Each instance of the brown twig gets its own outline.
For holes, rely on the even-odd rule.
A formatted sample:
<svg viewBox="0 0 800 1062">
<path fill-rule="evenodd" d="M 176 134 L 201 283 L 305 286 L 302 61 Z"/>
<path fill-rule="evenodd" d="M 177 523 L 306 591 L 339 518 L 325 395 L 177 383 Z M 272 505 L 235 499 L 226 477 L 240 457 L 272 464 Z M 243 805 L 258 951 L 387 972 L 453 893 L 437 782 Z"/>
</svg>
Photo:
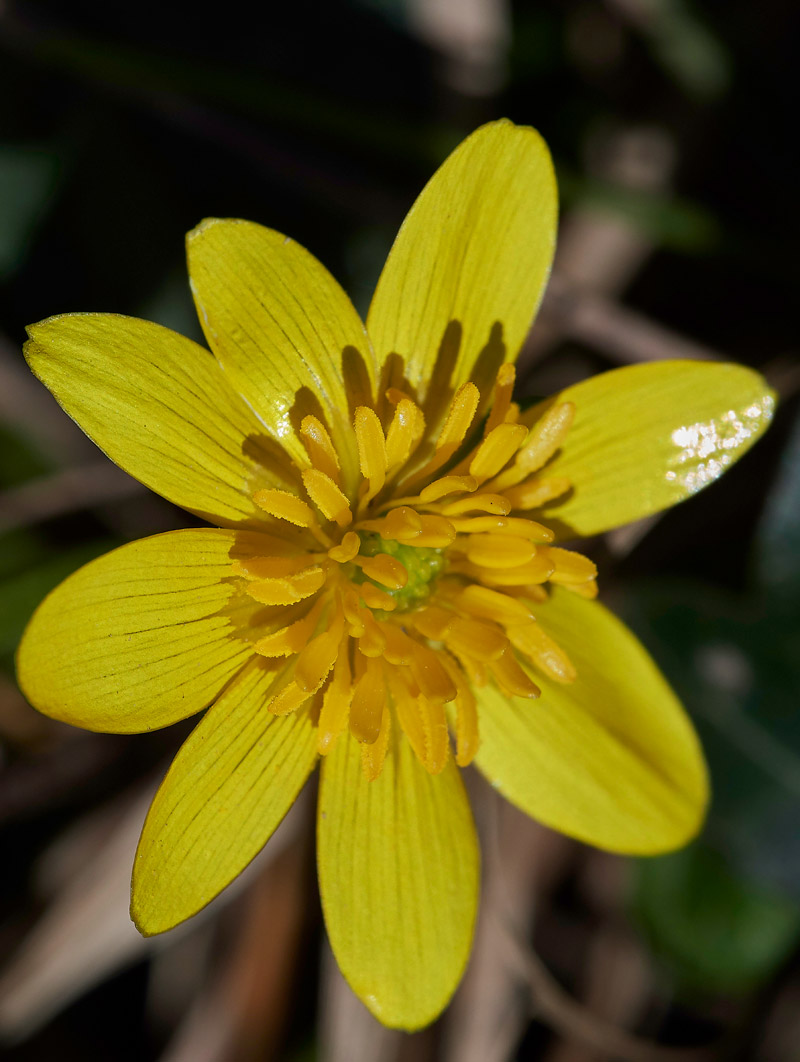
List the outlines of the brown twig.
<svg viewBox="0 0 800 1062">
<path fill-rule="evenodd" d="M 683 1048 L 662 1046 L 629 1033 L 593 1013 L 569 995 L 556 980 L 536 953 L 519 942 L 515 934 L 503 923 L 502 931 L 508 946 L 509 961 L 525 979 L 531 990 L 534 1008 L 542 1020 L 566 1039 L 578 1042 L 595 1052 L 600 1058 L 622 1062 L 709 1062 L 716 1054 L 715 1048 Z"/>
<path fill-rule="evenodd" d="M 0 531 L 23 528 L 54 517 L 130 497 L 146 490 L 140 483 L 106 460 L 99 460 L 70 468 L 39 478 L 0 494 Z"/>
</svg>

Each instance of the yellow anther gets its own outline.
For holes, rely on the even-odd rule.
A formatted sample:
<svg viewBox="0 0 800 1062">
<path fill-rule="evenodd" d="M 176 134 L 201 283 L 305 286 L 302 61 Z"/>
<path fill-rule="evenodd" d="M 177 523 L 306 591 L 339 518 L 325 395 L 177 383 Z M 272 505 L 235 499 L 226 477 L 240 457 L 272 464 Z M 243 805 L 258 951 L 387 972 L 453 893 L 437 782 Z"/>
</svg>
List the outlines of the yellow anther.
<svg viewBox="0 0 800 1062">
<path fill-rule="evenodd" d="M 492 586 L 524 587 L 543 583 L 551 577 L 555 569 L 554 561 L 537 553 L 530 561 L 513 568 L 498 568 L 480 567 L 470 564 L 466 568 L 466 573 L 487 585 Z M 458 571 L 459 567 L 453 564 L 453 570 Z"/>
<path fill-rule="evenodd" d="M 410 666 L 412 675 L 423 695 L 427 698 L 444 702 L 452 701 L 456 694 L 456 689 L 449 675 L 440 661 L 438 653 L 431 649 L 419 643 L 415 643 Z"/>
<path fill-rule="evenodd" d="M 366 406 L 358 406 L 355 413 L 354 425 L 362 475 L 369 485 L 368 497 L 374 496 L 383 487 L 387 468 L 387 458 L 386 443 L 380 421 L 375 411 Z"/>
<path fill-rule="evenodd" d="M 299 655 L 295 665 L 294 680 L 300 688 L 311 694 L 319 689 L 336 661 L 342 637 L 344 618 L 341 614 L 331 629 L 318 635 L 309 642 Z"/>
<path fill-rule="evenodd" d="M 505 569 L 514 568 L 527 563 L 536 555 L 537 548 L 530 540 L 516 536 L 492 534 L 475 534 L 468 537 L 465 547 L 466 554 L 471 562 L 480 566 L 495 569 Z"/>
<path fill-rule="evenodd" d="M 386 436 L 386 456 L 388 470 L 394 471 L 402 467 L 416 449 L 424 435 L 425 427 L 424 415 L 418 406 L 408 398 L 401 398 L 398 402 Z"/>
<path fill-rule="evenodd" d="M 266 705 L 267 709 L 275 715 L 286 715 L 295 711 L 308 700 L 311 695 L 299 687 L 295 682 L 291 681 L 270 699 Z"/>
<path fill-rule="evenodd" d="M 306 528 L 316 525 L 317 521 L 314 513 L 310 506 L 297 496 L 285 491 L 274 489 L 266 489 L 255 492 L 253 499 L 259 507 L 273 517 L 285 520 L 297 526 Z"/>
<path fill-rule="evenodd" d="M 597 569 L 594 563 L 588 558 L 577 552 L 556 547 L 541 547 L 540 553 L 555 566 L 550 578 L 552 582 L 568 584 L 582 584 L 597 577 Z"/>
<path fill-rule="evenodd" d="M 413 641 L 401 628 L 394 623 L 389 622 L 382 625 L 386 643 L 384 653 L 386 661 L 393 665 L 409 665 L 413 654 Z"/>
<path fill-rule="evenodd" d="M 263 579 L 280 578 L 292 575 L 312 565 L 314 560 L 310 554 L 287 557 L 258 556 L 236 561 L 234 567 L 236 573 L 255 580 Z"/>
<path fill-rule="evenodd" d="M 533 618 L 530 609 L 518 599 L 478 584 L 473 584 L 466 587 L 457 597 L 458 606 L 474 615 L 506 625 L 526 623 Z"/>
<path fill-rule="evenodd" d="M 350 707 L 350 730 L 360 742 L 371 743 L 376 741 L 380 732 L 383 710 L 386 699 L 386 688 L 381 661 L 375 659 L 368 659 L 364 661 L 363 670 L 356 683 Z"/>
<path fill-rule="evenodd" d="M 511 512 L 511 503 L 501 495 L 489 493 L 480 493 L 453 501 L 442 506 L 442 513 L 446 516 L 457 516 L 470 512 L 481 512 L 504 516 Z"/>
<path fill-rule="evenodd" d="M 339 486 L 340 480 L 340 466 L 338 456 L 327 429 L 318 418 L 312 415 L 308 415 L 301 421 L 300 435 L 313 467 L 326 474 Z"/>
<path fill-rule="evenodd" d="M 451 522 L 443 516 L 425 514 L 421 515 L 421 529 L 418 535 L 410 541 L 416 546 L 435 548 L 445 548 L 453 542 L 456 536 L 455 530 Z"/>
<path fill-rule="evenodd" d="M 496 476 L 514 455 L 528 434 L 524 426 L 516 424 L 500 424 L 491 431 L 481 443 L 469 465 L 469 472 L 481 482 Z"/>
<path fill-rule="evenodd" d="M 552 542 L 554 538 L 553 532 L 549 529 L 535 521 L 524 518 L 484 516 L 451 520 L 458 533 L 494 533 L 500 535 L 509 535 L 526 538 L 533 542 L 544 544 Z"/>
<path fill-rule="evenodd" d="M 455 612 L 434 605 L 430 605 L 413 614 L 412 621 L 415 629 L 425 637 L 433 641 L 439 641 L 444 638 L 448 627 L 456 618 Z"/>
<path fill-rule="evenodd" d="M 392 590 L 402 589 L 408 582 L 408 573 L 404 565 L 397 559 L 387 554 L 378 554 L 372 557 L 363 558 L 358 561 L 362 571 L 368 577 Z"/>
<path fill-rule="evenodd" d="M 572 683 L 578 675 L 574 666 L 562 648 L 543 631 L 539 623 L 533 620 L 520 624 L 512 624 L 507 627 L 507 634 L 513 646 L 529 659 L 536 666 L 554 680 L 563 683 Z"/>
<path fill-rule="evenodd" d="M 569 479 L 565 477 L 532 478 L 516 486 L 504 489 L 504 493 L 512 508 L 519 510 L 535 509 L 565 494 L 572 487 Z"/>
<path fill-rule="evenodd" d="M 268 578 L 251 583 L 247 588 L 248 595 L 264 605 L 279 606 L 293 604 L 310 596 L 323 586 L 326 576 L 325 570 L 318 566 L 312 566 L 292 575 L 280 578 Z"/>
<path fill-rule="evenodd" d="M 327 519 L 335 522 L 341 527 L 345 527 L 353 520 L 348 500 L 330 476 L 317 469 L 307 469 L 302 472 L 303 483 L 311 500 Z"/>
<path fill-rule="evenodd" d="M 326 601 L 323 595 L 303 618 L 270 634 L 263 637 L 254 643 L 253 649 L 261 655 L 272 658 L 291 655 L 298 653 L 304 648 L 313 633 L 319 619 L 320 612 Z"/>
<path fill-rule="evenodd" d="M 343 537 L 340 543 L 328 550 L 328 556 L 337 563 L 346 563 L 352 560 L 359 552 L 361 541 L 357 533 L 352 531 L 347 531 Z"/>
<path fill-rule="evenodd" d="M 459 767 L 467 767 L 476 754 L 479 744 L 478 714 L 475 698 L 459 667 L 448 655 L 443 653 L 442 660 L 456 687 L 457 693 L 454 703 L 456 711 L 456 761 Z"/>
<path fill-rule="evenodd" d="M 382 522 L 382 527 L 380 532 L 384 538 L 408 542 L 413 540 L 422 532 L 422 519 L 416 511 L 408 506 L 400 506 L 389 511 Z"/>
<path fill-rule="evenodd" d="M 510 642 L 498 627 L 476 620 L 464 617 L 455 617 L 449 626 L 444 637 L 447 645 L 460 654 L 467 654 L 482 661 L 488 661 L 497 658 L 505 650 Z"/>
<path fill-rule="evenodd" d="M 532 427 L 525 445 L 520 450 L 516 462 L 526 475 L 541 468 L 553 455 L 565 439 L 574 419 L 575 407 L 570 401 L 551 406 Z"/>
<path fill-rule="evenodd" d="M 364 602 L 369 608 L 392 612 L 397 608 L 397 601 L 389 594 L 370 583 L 364 583 L 359 586 L 359 592 Z"/>
<path fill-rule="evenodd" d="M 498 371 L 495 386 L 495 392 L 491 411 L 486 424 L 484 434 L 488 435 L 495 427 L 507 421 L 507 415 L 510 410 L 512 393 L 515 381 L 515 367 L 513 363 L 503 363 Z"/>
<path fill-rule="evenodd" d="M 358 640 L 358 649 L 365 657 L 374 658 L 381 657 L 385 649 L 386 641 L 383 631 L 384 624 L 378 623 L 368 609 L 363 609 L 363 625 L 364 629 Z"/>
<path fill-rule="evenodd" d="M 344 636 L 340 646 L 331 680 L 325 692 L 318 724 L 318 749 L 321 755 L 327 754 L 338 736 L 347 725 L 353 690 L 352 686 L 348 647 L 348 636 Z"/>
<path fill-rule="evenodd" d="M 446 451 L 449 458 L 464 440 L 476 413 L 480 398 L 480 392 L 474 383 L 466 382 L 458 389 L 452 400 L 443 426 L 436 442 L 436 452 Z"/>
<path fill-rule="evenodd" d="M 470 493 L 476 490 L 478 486 L 478 480 L 470 475 L 465 476 L 445 476 L 433 481 L 420 491 L 419 497 L 421 502 L 428 503 L 439 500 L 441 498 L 454 493 Z"/>
<path fill-rule="evenodd" d="M 525 672 L 514 657 L 513 650 L 509 647 L 497 658 L 489 662 L 489 668 L 493 676 L 502 689 L 509 695 L 530 698 L 540 697 L 540 690 Z"/>
<path fill-rule="evenodd" d="M 519 483 L 524 478 L 545 465 L 564 441 L 574 418 L 575 406 L 571 403 L 567 402 L 551 406 L 531 428 L 526 441 L 519 451 L 513 466 L 499 475 L 492 485 L 496 490 L 503 490 Z"/>
<path fill-rule="evenodd" d="M 384 706 L 382 710 L 381 722 L 377 737 L 373 743 L 363 743 L 361 746 L 362 766 L 367 781 L 375 781 L 380 775 L 384 764 L 389 742 L 391 727 L 391 717 L 388 707 Z"/>
<path fill-rule="evenodd" d="M 425 738 L 425 746 L 426 754 L 423 763 L 427 770 L 432 774 L 439 774 L 446 765 L 449 754 L 449 738 L 444 704 L 441 699 L 421 696 L 417 702 L 422 722 Z"/>
</svg>

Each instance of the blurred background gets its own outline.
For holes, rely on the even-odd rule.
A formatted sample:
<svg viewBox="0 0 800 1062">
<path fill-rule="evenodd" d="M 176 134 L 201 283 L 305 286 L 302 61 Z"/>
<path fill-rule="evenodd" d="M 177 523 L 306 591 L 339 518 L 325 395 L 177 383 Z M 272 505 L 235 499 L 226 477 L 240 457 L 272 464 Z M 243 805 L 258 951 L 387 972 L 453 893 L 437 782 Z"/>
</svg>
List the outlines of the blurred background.
<svg viewBox="0 0 800 1062">
<path fill-rule="evenodd" d="M 233 0 L 203 15 L 197 5 L 0 2 L 0 824 L 0 1054 L 13 1062 L 96 1059 L 171 1062 L 421 1062 L 766 1060 L 800 1059 L 800 467 L 796 171 L 798 6 L 790 0 L 301 0 L 252 8 Z M 143 736 L 121 737 L 70 730 L 30 710 L 14 685 L 13 652 L 26 620 L 44 593 L 80 564 L 122 542 L 195 522 L 111 466 L 30 375 L 20 354 L 26 324 L 63 311 L 111 311 L 146 317 L 200 340 L 185 276 L 183 234 L 206 215 L 247 217 L 293 235 L 334 271 L 363 313 L 398 223 L 435 166 L 478 123 L 504 115 L 539 128 L 553 149 L 562 196 L 562 227 L 552 285 L 520 360 L 523 392 L 531 398 L 613 366 L 666 357 L 734 359 L 764 371 L 782 400 L 768 436 L 720 482 L 668 514 L 606 536 L 589 546 L 601 567 L 601 593 L 646 642 L 693 715 L 711 763 L 715 796 L 705 835 L 679 855 L 643 862 L 612 857 L 555 835 L 503 804 L 477 776 L 468 778 L 484 848 L 484 893 L 474 957 L 451 1007 L 434 1027 L 413 1037 L 383 1030 L 348 991 L 327 951 L 314 876 L 313 792 L 306 791 L 251 870 L 199 917 L 165 937 L 144 941 L 127 920 L 130 867 L 148 799 L 190 724 Z"/>
</svg>

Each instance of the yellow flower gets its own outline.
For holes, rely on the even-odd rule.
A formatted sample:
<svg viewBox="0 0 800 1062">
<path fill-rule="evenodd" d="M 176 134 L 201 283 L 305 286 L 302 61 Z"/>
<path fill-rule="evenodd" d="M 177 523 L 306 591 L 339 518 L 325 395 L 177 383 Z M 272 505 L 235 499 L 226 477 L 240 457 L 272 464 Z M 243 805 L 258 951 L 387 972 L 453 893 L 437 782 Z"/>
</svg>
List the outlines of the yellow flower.
<svg viewBox="0 0 800 1062">
<path fill-rule="evenodd" d="M 148 814 L 134 868 L 132 915 L 143 934 L 161 933 L 197 912 L 234 878 L 264 845 L 322 755 L 318 824 L 319 881 L 328 934 L 342 971 L 361 1000 L 386 1024 L 414 1029 L 434 1019 L 448 1001 L 468 959 L 477 902 L 480 863 L 475 830 L 458 768 L 472 761 L 511 802 L 553 828 L 613 851 L 648 855 L 681 845 L 699 829 L 707 797 L 706 771 L 696 737 L 674 695 L 634 636 L 593 598 L 596 570 L 587 558 L 553 543 L 601 531 L 671 505 L 714 479 L 755 440 L 768 423 L 773 397 L 759 375 L 735 365 L 671 362 L 621 369 L 578 384 L 522 415 L 512 399 L 515 357 L 531 324 L 550 268 L 556 227 L 556 190 L 548 149 L 535 131 L 501 121 L 479 129 L 450 156 L 423 191 L 399 232 L 375 292 L 365 329 L 340 286 L 306 250 L 274 231 L 244 221 L 206 221 L 188 237 L 189 270 L 196 304 L 213 356 L 187 339 L 146 321 L 99 313 L 57 316 L 32 327 L 26 353 L 33 370 L 105 453 L 142 482 L 217 527 L 171 532 L 127 545 L 77 571 L 43 602 L 29 625 L 17 658 L 21 685 L 35 707 L 56 718 L 98 731 L 135 732 L 161 727 L 209 708 L 171 766 Z"/>
</svg>

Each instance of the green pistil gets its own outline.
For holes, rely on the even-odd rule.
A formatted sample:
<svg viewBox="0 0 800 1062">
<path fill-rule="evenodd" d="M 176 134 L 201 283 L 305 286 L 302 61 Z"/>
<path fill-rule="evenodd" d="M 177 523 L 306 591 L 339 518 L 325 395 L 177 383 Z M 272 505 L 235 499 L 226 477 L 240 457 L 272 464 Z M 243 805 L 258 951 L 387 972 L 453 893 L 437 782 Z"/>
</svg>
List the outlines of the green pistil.
<svg viewBox="0 0 800 1062">
<path fill-rule="evenodd" d="M 443 550 L 426 547 L 417 547 L 386 539 L 373 532 L 359 532 L 361 543 L 360 555 L 365 556 L 374 556 L 380 553 L 384 553 L 394 557 L 403 564 L 408 574 L 408 581 L 402 589 L 392 591 L 372 580 L 366 580 L 362 573 L 357 570 L 352 577 L 354 582 L 372 582 L 396 601 L 396 612 L 403 612 L 419 607 L 425 603 L 430 593 L 432 583 L 442 571 L 446 562 Z"/>
</svg>

